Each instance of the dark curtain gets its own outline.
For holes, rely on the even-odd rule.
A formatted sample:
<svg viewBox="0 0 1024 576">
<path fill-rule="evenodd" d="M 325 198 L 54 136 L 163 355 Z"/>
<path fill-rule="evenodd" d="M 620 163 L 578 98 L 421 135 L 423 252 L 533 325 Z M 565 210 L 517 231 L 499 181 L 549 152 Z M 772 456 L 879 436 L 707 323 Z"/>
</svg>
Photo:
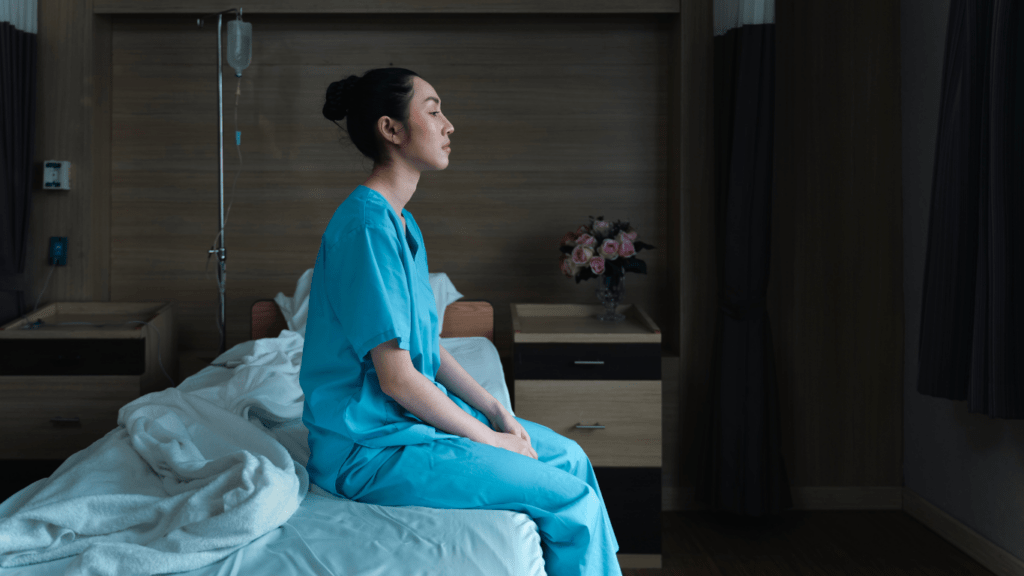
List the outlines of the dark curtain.
<svg viewBox="0 0 1024 576">
<path fill-rule="evenodd" d="M 35 129 L 37 34 L 17 29 L 11 22 L 0 22 L 0 325 L 27 313 L 24 291 L 27 285 L 25 278 L 26 249 L 31 201 L 32 171 Z"/>
<path fill-rule="evenodd" d="M 1024 350 L 1024 184 L 1021 173 L 1024 156 L 1024 13 L 1018 0 L 952 0 L 947 27 L 921 314 L 918 391 L 922 394 L 956 400 L 968 400 L 969 411 L 1007 419 L 1024 419 L 1024 368 L 1019 351 Z"/>
<path fill-rule="evenodd" d="M 771 203 L 774 185 L 773 164 L 775 66 L 775 24 L 742 25 L 714 38 L 715 168 L 717 259 L 719 293 L 707 422 L 701 443 L 696 498 L 717 510 L 744 516 L 774 515 L 793 506 L 780 446 L 780 414 L 771 328 L 765 304 L 770 262 Z"/>
</svg>

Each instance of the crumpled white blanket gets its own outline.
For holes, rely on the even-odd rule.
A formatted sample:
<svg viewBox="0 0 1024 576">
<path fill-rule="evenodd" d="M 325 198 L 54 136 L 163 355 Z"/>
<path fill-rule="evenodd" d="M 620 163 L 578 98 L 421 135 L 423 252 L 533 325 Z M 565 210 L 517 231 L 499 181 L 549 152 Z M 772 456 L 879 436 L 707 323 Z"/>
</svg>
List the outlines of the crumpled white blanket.
<svg viewBox="0 0 1024 576">
<path fill-rule="evenodd" d="M 89 447 L 71 456 L 50 476 L 17 495 L 18 502 L 5 502 L 4 509 L 16 511 L 0 520 L 0 567 L 23 566 L 79 554 L 64 573 L 73 576 L 112 576 L 149 575 L 187 571 L 212 564 L 287 521 L 298 508 L 310 488 L 306 471 L 264 427 L 249 420 L 249 409 L 256 408 L 261 417 L 282 422 L 301 418 L 303 395 L 298 383 L 303 337 L 287 329 L 279 337 L 244 342 L 227 351 L 206 368 L 176 387 L 148 394 L 120 408 L 118 427 Z"/>
<path fill-rule="evenodd" d="M 16 567 L 78 555 L 65 570 L 65 576 L 125 576 L 162 574 L 187 571 L 213 564 L 290 519 L 310 489 L 304 463 L 295 462 L 287 449 L 262 425 L 297 421 L 302 415 L 303 394 L 298 380 L 313 269 L 309 269 L 299 279 L 292 297 L 280 293 L 274 298 L 290 326 L 277 337 L 243 342 L 224 352 L 210 365 L 175 387 L 146 395 L 121 407 L 117 427 L 92 445 L 68 458 L 49 478 L 39 481 L 2 504 L 4 513 L 0 520 L 0 567 Z M 447 305 L 461 297 L 444 273 L 430 275 L 440 316 Z"/>
</svg>

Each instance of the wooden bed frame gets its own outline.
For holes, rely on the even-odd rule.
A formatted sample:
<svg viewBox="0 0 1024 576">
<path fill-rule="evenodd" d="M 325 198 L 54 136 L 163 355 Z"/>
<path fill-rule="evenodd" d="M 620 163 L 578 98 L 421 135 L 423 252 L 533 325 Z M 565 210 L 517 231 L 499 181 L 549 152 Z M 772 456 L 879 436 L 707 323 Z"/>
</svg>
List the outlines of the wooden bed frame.
<svg viewBox="0 0 1024 576">
<path fill-rule="evenodd" d="M 493 344 L 493 307 L 488 300 L 460 300 L 448 305 L 445 311 L 441 338 L 482 336 L 488 338 Z M 287 323 L 274 299 L 261 299 L 253 303 L 251 310 L 251 339 L 255 339 L 278 336 L 282 330 L 287 328 Z"/>
</svg>

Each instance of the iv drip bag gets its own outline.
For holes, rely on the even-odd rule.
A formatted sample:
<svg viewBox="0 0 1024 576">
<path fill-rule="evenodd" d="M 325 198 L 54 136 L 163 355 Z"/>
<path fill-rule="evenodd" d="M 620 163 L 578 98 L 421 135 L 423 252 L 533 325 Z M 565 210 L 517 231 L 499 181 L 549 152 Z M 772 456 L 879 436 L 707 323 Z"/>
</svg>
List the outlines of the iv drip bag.
<svg viewBox="0 0 1024 576">
<path fill-rule="evenodd" d="M 252 24 L 243 21 L 239 18 L 237 19 L 229 20 L 227 24 L 227 63 L 236 70 L 236 77 L 241 77 L 244 69 L 248 67 L 251 61 L 252 43 Z"/>
</svg>

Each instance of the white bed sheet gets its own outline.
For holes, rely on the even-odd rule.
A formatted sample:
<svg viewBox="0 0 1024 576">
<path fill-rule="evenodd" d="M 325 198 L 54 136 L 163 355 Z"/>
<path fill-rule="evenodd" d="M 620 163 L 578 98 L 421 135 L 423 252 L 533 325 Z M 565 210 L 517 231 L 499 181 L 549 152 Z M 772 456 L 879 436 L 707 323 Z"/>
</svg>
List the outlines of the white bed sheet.
<svg viewBox="0 0 1024 576">
<path fill-rule="evenodd" d="M 355 502 L 337 497 L 312 484 L 297 510 L 286 522 L 213 564 L 177 574 L 204 576 L 245 574 L 257 576 L 434 574 L 487 575 L 545 575 L 539 532 L 533 520 L 525 513 L 497 510 L 450 510 L 419 507 L 392 507 Z M 511 412 L 508 391 L 497 350 L 487 338 L 441 338 L 441 343 L 472 376 Z M 242 410 L 250 421 L 261 425 L 286 449 L 296 463 L 304 466 L 310 457 L 302 418 L 280 419 L 280 414 L 289 412 L 262 401 Z M 47 576 L 64 574 L 74 556 L 31 565 L 0 569 L 0 576 Z M 8 517 L 45 485 L 48 479 L 41 479 L 0 504 L 0 519 Z M 210 366 L 191 378 L 213 380 L 227 368 Z M 195 390 L 184 382 L 178 387 Z M 212 387 L 205 395 L 212 400 Z"/>
<path fill-rule="evenodd" d="M 248 576 L 435 575 L 444 574 L 479 575 L 545 575 L 544 564 L 540 551 L 540 540 L 536 525 L 529 516 L 516 512 L 492 510 L 451 510 L 416 507 L 392 507 L 360 503 L 338 498 L 311 484 L 309 492 L 294 515 L 282 525 L 210 566 L 177 574 L 192 576 Z M 22 567 L 0 569 L 0 574 L 15 576 L 61 576 L 75 557 L 66 558 Z"/>
</svg>

